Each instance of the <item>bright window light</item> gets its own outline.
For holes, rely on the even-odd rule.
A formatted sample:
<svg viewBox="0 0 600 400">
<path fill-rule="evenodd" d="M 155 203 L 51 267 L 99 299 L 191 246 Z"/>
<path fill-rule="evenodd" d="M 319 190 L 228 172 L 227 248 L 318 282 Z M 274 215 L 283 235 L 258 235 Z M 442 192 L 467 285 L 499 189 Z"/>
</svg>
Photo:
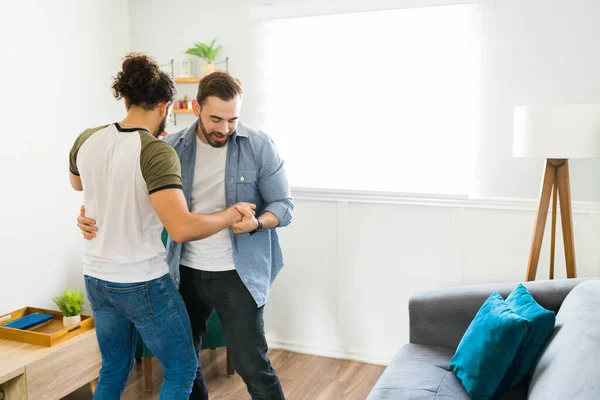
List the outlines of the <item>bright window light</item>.
<svg viewBox="0 0 600 400">
<path fill-rule="evenodd" d="M 290 181 L 294 187 L 449 195 L 468 195 L 472 184 L 479 111 L 479 78 L 478 49 L 475 25 L 475 5 L 469 4 L 294 18 L 268 19 L 260 22 L 258 31 L 259 89 L 259 126 L 273 137 L 286 162 Z"/>
</svg>

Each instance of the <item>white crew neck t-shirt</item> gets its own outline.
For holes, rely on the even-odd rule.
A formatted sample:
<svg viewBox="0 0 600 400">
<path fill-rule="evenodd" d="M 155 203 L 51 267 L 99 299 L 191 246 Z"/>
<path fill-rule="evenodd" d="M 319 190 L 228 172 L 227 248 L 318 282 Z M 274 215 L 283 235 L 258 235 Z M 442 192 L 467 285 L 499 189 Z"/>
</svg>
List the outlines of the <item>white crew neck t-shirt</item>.
<svg viewBox="0 0 600 400">
<path fill-rule="evenodd" d="M 221 148 L 216 148 L 204 143 L 196 135 L 196 160 L 191 201 L 191 212 L 206 214 L 218 212 L 226 208 L 225 179 L 225 171 L 227 156 L 227 151 L 229 143 Z M 180 264 L 187 267 L 199 270 L 216 272 L 234 270 L 235 266 L 233 262 L 232 245 L 229 229 L 225 229 L 212 236 L 201 240 L 184 243 Z"/>
</svg>

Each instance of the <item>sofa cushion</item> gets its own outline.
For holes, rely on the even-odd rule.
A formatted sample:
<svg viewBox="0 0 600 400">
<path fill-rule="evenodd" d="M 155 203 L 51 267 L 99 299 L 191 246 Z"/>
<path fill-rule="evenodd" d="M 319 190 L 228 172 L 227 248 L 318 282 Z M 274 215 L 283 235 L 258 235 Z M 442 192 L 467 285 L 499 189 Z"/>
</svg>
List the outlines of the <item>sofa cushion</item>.
<svg viewBox="0 0 600 400">
<path fill-rule="evenodd" d="M 404 345 L 386 369 L 369 395 L 366 400 L 398 399 L 447 400 L 466 400 L 470 399 L 464 388 L 453 372 L 449 370 L 449 361 L 454 353 L 454 349 L 435 346 L 412 344 Z"/>
<path fill-rule="evenodd" d="M 465 333 L 450 363 L 450 367 L 463 384 L 468 394 L 474 399 L 489 399 L 497 393 L 500 384 L 513 361 L 522 347 L 522 343 L 529 340 L 531 333 L 531 322 L 515 313 L 498 292 L 493 292 L 483 304 Z"/>
<path fill-rule="evenodd" d="M 600 375 L 598 367 L 600 362 L 600 280 L 587 280 L 574 288 L 566 297 L 556 317 L 556 325 L 547 345 L 543 350 L 535 367 L 529 387 L 529 399 L 533 400 L 594 399 L 598 398 L 600 391 Z"/>
<path fill-rule="evenodd" d="M 500 391 L 517 386 L 529 372 L 533 367 L 536 360 L 551 334 L 555 326 L 556 314 L 552 311 L 547 310 L 540 306 L 525 287 L 520 283 L 511 294 L 507 297 L 506 302 L 518 315 L 531 321 L 531 335 L 528 341 L 524 342 L 522 347 L 513 362 L 501 384 Z"/>
<path fill-rule="evenodd" d="M 457 400 L 469 400 L 470 398 L 459 380 L 449 368 L 449 362 L 455 350 L 450 348 L 415 344 L 408 344 L 403 346 L 386 369 L 369 395 L 367 400 Z M 527 382 L 524 381 L 516 388 L 504 394 L 500 400 L 525 400 L 527 396 Z"/>
</svg>

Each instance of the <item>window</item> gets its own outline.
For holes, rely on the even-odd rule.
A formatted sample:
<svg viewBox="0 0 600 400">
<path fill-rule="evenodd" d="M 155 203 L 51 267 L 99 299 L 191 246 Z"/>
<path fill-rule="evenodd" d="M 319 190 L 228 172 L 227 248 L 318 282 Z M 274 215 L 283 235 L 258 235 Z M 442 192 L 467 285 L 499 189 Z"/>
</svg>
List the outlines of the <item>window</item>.
<svg viewBox="0 0 600 400">
<path fill-rule="evenodd" d="M 286 162 L 291 185 L 297 187 L 431 194 L 468 195 L 472 184 L 474 159 L 479 111 L 479 72 L 475 26 L 475 4 L 457 5 L 264 20 L 260 22 L 258 32 L 258 96 L 259 126 L 273 137 Z"/>
</svg>

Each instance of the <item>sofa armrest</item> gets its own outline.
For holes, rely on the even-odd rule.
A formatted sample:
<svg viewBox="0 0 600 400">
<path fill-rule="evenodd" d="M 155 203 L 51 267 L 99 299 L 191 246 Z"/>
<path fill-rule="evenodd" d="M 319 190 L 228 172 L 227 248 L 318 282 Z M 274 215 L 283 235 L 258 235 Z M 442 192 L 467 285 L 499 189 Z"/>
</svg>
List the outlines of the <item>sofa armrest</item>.
<svg viewBox="0 0 600 400">
<path fill-rule="evenodd" d="M 465 332 L 480 308 L 493 291 L 498 291 L 505 299 L 519 283 L 504 283 L 500 284 L 492 284 L 435 289 L 418 293 L 412 296 L 409 301 L 410 343 L 433 345 L 453 348 L 457 347 Z M 578 284 L 587 278 L 568 279 L 522 282 L 542 307 L 557 312 L 568 293 Z"/>
</svg>

